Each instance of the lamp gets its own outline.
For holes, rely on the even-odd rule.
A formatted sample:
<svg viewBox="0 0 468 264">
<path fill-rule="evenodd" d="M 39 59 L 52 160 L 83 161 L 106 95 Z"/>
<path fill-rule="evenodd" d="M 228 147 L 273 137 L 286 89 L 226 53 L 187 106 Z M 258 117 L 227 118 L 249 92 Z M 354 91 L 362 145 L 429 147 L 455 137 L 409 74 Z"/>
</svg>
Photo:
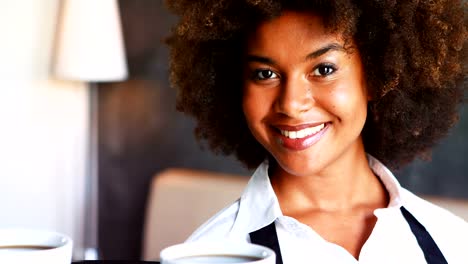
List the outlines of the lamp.
<svg viewBox="0 0 468 264">
<path fill-rule="evenodd" d="M 115 81 L 123 80 L 127 77 L 127 73 L 120 21 L 118 5 L 116 0 L 64 0 L 62 8 L 55 65 L 55 73 L 57 77 L 65 79 L 96 82 Z"/>
<path fill-rule="evenodd" d="M 97 82 L 121 81 L 128 77 L 118 5 L 117 0 L 62 0 L 58 28 L 53 71 L 56 77 L 62 79 L 87 82 L 89 84 L 90 124 L 86 182 L 86 206 L 84 232 L 84 259 L 98 259 L 98 157 L 98 122 L 97 103 L 98 99 Z"/>
</svg>

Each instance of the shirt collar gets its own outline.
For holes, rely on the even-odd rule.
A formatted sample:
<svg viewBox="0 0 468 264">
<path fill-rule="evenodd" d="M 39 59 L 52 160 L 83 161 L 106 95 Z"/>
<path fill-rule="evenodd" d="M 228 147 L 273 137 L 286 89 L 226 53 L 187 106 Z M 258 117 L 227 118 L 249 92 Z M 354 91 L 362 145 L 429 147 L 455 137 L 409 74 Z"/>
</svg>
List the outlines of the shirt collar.
<svg viewBox="0 0 468 264">
<path fill-rule="evenodd" d="M 250 233 L 259 229 L 275 221 L 278 217 L 283 216 L 280 206 L 271 184 L 268 174 L 268 169 L 269 165 L 267 159 L 255 171 L 248 183 L 240 199 L 240 203 L 238 213 L 234 224 L 230 234 Z M 383 165 L 380 161 L 368 154 L 367 156 L 369 164 L 375 175 L 379 177 L 389 194 L 390 200 L 388 208 L 395 207 L 399 208 L 402 204 L 401 197 L 401 186 L 390 170 Z"/>
<path fill-rule="evenodd" d="M 401 193 L 401 187 L 398 181 L 389 169 L 378 160 L 369 154 L 367 154 L 368 161 L 370 167 L 374 173 L 381 181 L 385 187 L 389 195 L 389 203 L 388 208 L 392 208 L 396 207 L 399 208 L 403 203 Z"/>
<path fill-rule="evenodd" d="M 256 170 L 249 181 L 240 199 L 239 210 L 233 227 L 230 233 L 235 234 L 245 232 L 249 233 L 257 230 L 275 221 L 278 217 L 283 215 L 279 205 L 279 203 L 272 187 L 268 174 L 268 161 L 264 161 Z"/>
</svg>

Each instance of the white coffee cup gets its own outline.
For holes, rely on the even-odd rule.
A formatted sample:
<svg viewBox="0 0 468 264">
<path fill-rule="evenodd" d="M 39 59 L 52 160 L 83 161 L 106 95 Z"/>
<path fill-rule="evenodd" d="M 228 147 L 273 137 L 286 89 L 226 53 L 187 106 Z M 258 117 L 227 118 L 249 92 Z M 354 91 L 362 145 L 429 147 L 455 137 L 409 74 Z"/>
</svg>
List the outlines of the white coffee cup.
<svg viewBox="0 0 468 264">
<path fill-rule="evenodd" d="M 39 264 L 70 264 L 72 260 L 72 240 L 66 235 L 51 231 L 31 229 L 0 229 L 0 263 L 17 264 L 28 264 L 32 263 Z"/>
<path fill-rule="evenodd" d="M 161 264 L 209 264 L 216 263 L 257 264 L 275 264 L 276 258 L 274 251 L 266 247 L 245 242 L 224 241 L 222 242 L 194 242 L 175 245 L 169 247 L 162 250 L 160 254 Z"/>
</svg>

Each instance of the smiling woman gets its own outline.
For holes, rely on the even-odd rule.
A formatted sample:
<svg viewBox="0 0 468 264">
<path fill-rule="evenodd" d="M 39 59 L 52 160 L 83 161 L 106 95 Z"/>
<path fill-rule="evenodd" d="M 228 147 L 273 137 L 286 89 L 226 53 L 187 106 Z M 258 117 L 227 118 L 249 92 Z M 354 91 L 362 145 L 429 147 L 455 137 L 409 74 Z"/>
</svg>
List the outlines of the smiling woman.
<svg viewBox="0 0 468 264">
<path fill-rule="evenodd" d="M 305 261 L 323 263 L 381 263 L 455 263 L 468 257 L 462 245 L 468 242 L 468 224 L 461 219 L 403 189 L 387 167 L 396 168 L 427 154 L 437 141 L 444 136 L 457 119 L 457 108 L 463 95 L 466 31 L 461 1 L 271 1 L 192 1 L 174 0 L 167 3 L 182 18 L 170 38 L 172 83 L 178 90 L 177 109 L 197 118 L 196 136 L 206 140 L 214 151 L 235 155 L 248 167 L 258 167 L 240 199 L 218 214 L 193 234 L 189 241 L 201 240 L 238 239 L 271 246 L 277 252 L 277 263 L 301 263 Z"/>
<path fill-rule="evenodd" d="M 278 18 L 261 24 L 248 38 L 246 51 L 247 57 L 243 96 L 243 111 L 251 133 L 276 161 L 281 169 L 295 175 L 323 174 L 335 167 L 345 169 L 343 162 L 358 164 L 355 159 L 359 159 L 368 164 L 360 135 L 366 119 L 368 95 L 361 61 L 357 50 L 345 49 L 340 33 L 331 34 L 326 32 L 319 17 L 315 15 L 286 11 Z M 348 155 L 353 155 L 354 159 L 350 160 Z"/>
</svg>

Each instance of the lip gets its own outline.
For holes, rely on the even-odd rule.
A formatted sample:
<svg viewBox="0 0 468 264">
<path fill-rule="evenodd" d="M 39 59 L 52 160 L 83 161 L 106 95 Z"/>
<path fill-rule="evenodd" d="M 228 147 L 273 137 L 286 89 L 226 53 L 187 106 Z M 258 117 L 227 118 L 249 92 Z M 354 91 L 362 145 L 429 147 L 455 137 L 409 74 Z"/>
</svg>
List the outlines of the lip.
<svg viewBox="0 0 468 264">
<path fill-rule="evenodd" d="M 278 142 L 284 147 L 290 150 L 296 151 L 300 151 L 308 148 L 318 142 L 324 135 L 332 123 L 326 121 L 325 123 L 321 123 L 307 124 L 295 126 L 281 125 L 275 126 L 275 128 L 283 130 L 294 131 L 298 131 L 310 127 L 318 126 L 319 125 L 324 124 L 324 128 L 318 132 L 314 134 L 301 138 L 292 139 L 287 137 L 283 135 L 277 130 L 277 134 Z"/>
</svg>

